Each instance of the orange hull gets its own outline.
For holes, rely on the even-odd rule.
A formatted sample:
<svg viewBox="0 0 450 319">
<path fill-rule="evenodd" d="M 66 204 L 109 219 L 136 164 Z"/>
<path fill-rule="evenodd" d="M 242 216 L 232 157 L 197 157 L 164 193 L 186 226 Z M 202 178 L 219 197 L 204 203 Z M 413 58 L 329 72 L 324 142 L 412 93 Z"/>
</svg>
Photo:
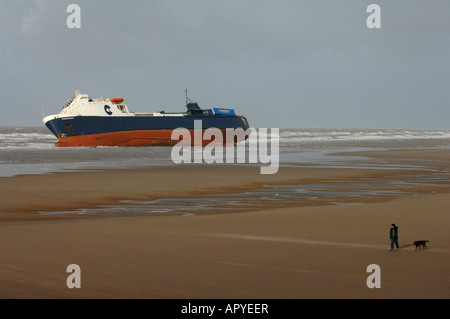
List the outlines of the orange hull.
<svg viewBox="0 0 450 319">
<path fill-rule="evenodd" d="M 55 146 L 60 147 L 78 147 L 82 146 L 86 147 L 103 146 L 172 146 L 183 141 L 182 135 L 179 139 L 171 140 L 172 130 L 140 130 L 138 131 L 127 131 L 75 136 L 65 137 L 60 136 L 59 141 L 55 143 Z M 210 144 L 215 145 L 225 145 L 238 142 L 236 138 L 235 139 L 227 142 L 225 130 L 221 130 L 223 138 L 223 140 L 217 141 L 205 140 L 201 139 L 201 145 L 205 146 Z M 189 130 L 191 135 L 190 139 L 190 143 L 192 145 L 196 144 L 194 138 L 194 130 Z M 200 136 L 200 131 L 195 133 Z M 186 145 L 190 145 L 186 140 Z M 245 139 L 249 138 L 245 135 Z"/>
</svg>

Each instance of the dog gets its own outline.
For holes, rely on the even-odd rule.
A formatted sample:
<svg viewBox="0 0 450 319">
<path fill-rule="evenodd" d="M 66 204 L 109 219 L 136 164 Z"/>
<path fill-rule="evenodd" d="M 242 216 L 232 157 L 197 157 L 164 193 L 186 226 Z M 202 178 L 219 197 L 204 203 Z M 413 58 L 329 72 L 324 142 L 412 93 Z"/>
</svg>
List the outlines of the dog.
<svg viewBox="0 0 450 319">
<path fill-rule="evenodd" d="M 426 247 L 426 243 L 430 241 L 426 240 L 420 240 L 418 241 L 414 241 L 414 243 L 412 243 L 416 246 L 415 250 L 417 250 L 417 248 L 421 249 L 421 247 L 424 249 L 428 248 Z"/>
</svg>

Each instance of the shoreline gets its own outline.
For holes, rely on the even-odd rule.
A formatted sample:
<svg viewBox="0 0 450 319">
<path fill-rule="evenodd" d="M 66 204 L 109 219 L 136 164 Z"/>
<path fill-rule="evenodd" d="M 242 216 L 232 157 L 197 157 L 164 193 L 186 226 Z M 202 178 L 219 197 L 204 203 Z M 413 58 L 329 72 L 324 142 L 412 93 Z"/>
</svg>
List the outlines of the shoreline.
<svg viewBox="0 0 450 319">
<path fill-rule="evenodd" d="M 145 202 L 166 199 L 200 198 L 204 196 L 224 197 L 232 193 L 267 191 L 263 186 L 273 186 L 306 185 L 314 183 L 340 183 L 382 179 L 401 180 L 406 184 L 418 174 L 429 177 L 429 182 L 434 184 L 430 187 L 421 187 L 419 179 L 414 190 L 443 192 L 447 189 L 446 179 L 439 180 L 431 175 L 429 170 L 435 170 L 435 174 L 439 177 L 440 171 L 447 177 L 450 160 L 450 150 L 407 150 L 345 152 L 335 153 L 331 155 L 358 157 L 370 165 L 379 164 L 378 158 L 384 159 L 383 163 L 404 165 L 406 160 L 408 165 L 396 168 L 386 167 L 335 167 L 304 165 L 280 167 L 276 175 L 260 175 L 258 166 L 232 165 L 215 165 L 189 164 L 174 166 L 120 169 L 97 169 L 69 172 L 61 172 L 0 177 L 0 188 L 3 195 L 0 199 L 0 221 L 49 219 L 88 218 L 93 216 L 76 212 L 81 209 L 93 209 L 107 205 L 116 206 L 125 201 Z M 394 187 L 387 185 L 377 190 L 398 190 L 397 194 L 383 199 L 369 196 L 363 202 L 385 200 L 410 194 L 410 184 L 405 187 Z M 284 201 L 278 205 L 268 205 L 269 207 L 304 206 L 300 203 Z M 342 203 L 353 203 L 355 198 L 338 199 Z M 145 214 L 131 214 L 127 216 L 145 216 Z M 202 214 L 214 211 L 210 209 Z M 370 161 L 371 157 L 377 160 Z"/>
<path fill-rule="evenodd" d="M 283 167 L 274 175 L 260 175 L 258 167 L 219 166 L 197 165 L 111 171 L 73 172 L 0 178 L 1 196 L 0 233 L 3 239 L 0 249 L 0 297 L 5 298 L 245 298 L 295 299 L 304 298 L 450 298 L 448 285 L 450 258 L 448 234 L 450 191 L 448 158 L 450 150 L 431 153 L 409 150 L 398 153 L 380 152 L 383 161 L 402 164 L 404 158 L 418 167 L 399 170 L 384 169 Z M 110 206 L 101 214 L 37 215 L 38 211 L 56 211 L 116 204 L 121 200 L 134 200 L 140 205 L 147 201 L 183 199 L 182 205 L 205 205 L 212 198 L 215 205 L 187 216 L 167 213 L 152 214 L 125 212 L 117 214 L 107 213 Z M 75 263 L 82 269 L 82 289 L 66 288 L 66 266 Z M 367 275 L 366 266 L 377 263 L 381 268 L 381 289 L 369 289 L 366 284 Z M 388 231 L 391 222 L 400 226 L 400 252 L 389 252 Z M 430 240 L 427 251 L 414 251 L 413 240 Z M 234 201 L 238 193 L 245 203 Z M 220 206 L 234 206 L 229 210 L 219 210 Z M 266 198 L 277 194 L 285 199 Z"/>
</svg>

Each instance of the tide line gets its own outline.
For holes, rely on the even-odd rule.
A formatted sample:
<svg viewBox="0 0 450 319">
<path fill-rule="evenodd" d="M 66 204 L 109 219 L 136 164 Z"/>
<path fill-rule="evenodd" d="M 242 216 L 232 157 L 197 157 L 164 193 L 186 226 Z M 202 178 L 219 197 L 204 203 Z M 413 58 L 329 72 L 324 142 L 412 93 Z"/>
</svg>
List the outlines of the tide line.
<svg viewBox="0 0 450 319">
<path fill-rule="evenodd" d="M 292 243 L 312 245 L 331 246 L 336 246 L 354 248 L 363 248 L 380 249 L 387 250 L 387 245 L 378 245 L 358 243 L 351 243 L 328 241 L 323 241 L 300 238 L 283 237 L 267 236 L 244 235 L 236 234 L 216 234 L 213 236 L 220 237 L 225 237 L 238 239 L 260 241 L 266 241 L 275 242 Z"/>
</svg>

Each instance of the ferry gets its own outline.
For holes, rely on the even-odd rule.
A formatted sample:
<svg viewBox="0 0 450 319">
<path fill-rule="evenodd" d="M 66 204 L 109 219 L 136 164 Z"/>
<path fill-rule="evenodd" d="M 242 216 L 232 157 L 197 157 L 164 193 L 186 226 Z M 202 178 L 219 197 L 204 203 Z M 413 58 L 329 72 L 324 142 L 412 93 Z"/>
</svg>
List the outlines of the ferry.
<svg viewBox="0 0 450 319">
<path fill-rule="evenodd" d="M 248 133 L 239 139 L 235 136 L 231 142 L 226 137 L 227 129 L 241 129 L 246 132 L 249 127 L 246 117 L 235 113 L 234 109 L 224 108 L 216 108 L 202 109 L 197 103 L 192 101 L 186 96 L 186 112 L 168 113 L 164 111 L 149 113 L 138 113 L 130 112 L 123 98 L 92 98 L 75 90 L 75 96 L 69 99 L 59 114 L 50 115 L 43 118 L 43 122 L 46 126 L 58 139 L 54 146 L 61 147 L 125 146 L 167 146 L 174 145 L 182 141 L 182 136 L 171 137 L 173 131 L 180 128 L 187 129 L 193 138 L 195 132 L 199 130 L 199 122 L 201 131 L 201 145 L 207 145 L 213 141 L 203 138 L 203 132 L 209 128 L 216 128 L 222 132 L 223 140 L 217 142 L 223 144 L 238 143 L 248 138 Z M 191 144 L 199 143 L 198 139 L 191 138 Z"/>
</svg>

